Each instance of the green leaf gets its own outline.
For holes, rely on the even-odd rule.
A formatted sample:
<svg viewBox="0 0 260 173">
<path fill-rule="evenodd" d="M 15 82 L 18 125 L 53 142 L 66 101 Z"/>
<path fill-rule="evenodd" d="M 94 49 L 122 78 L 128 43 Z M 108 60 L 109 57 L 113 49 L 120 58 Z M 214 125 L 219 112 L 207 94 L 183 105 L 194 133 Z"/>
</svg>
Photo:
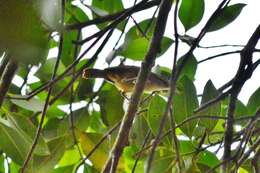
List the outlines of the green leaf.
<svg viewBox="0 0 260 173">
<path fill-rule="evenodd" d="M 58 164 L 61 167 L 72 165 L 78 163 L 78 162 L 81 158 L 78 150 L 76 149 L 69 149 L 71 150 L 66 150 L 64 154 Z"/>
<path fill-rule="evenodd" d="M 75 24 L 80 22 L 84 22 L 90 19 L 88 17 L 86 14 L 80 7 L 72 5 L 71 3 L 67 3 L 66 5 L 65 22 L 69 24 Z"/>
<path fill-rule="evenodd" d="M 23 116 L 19 115 L 15 113 L 8 113 L 7 116 L 8 120 L 10 123 L 10 127 L 16 130 L 19 135 L 25 140 L 28 142 L 32 143 L 33 139 L 35 138 L 36 132 L 36 128 L 32 122 L 27 118 Z M 35 149 L 35 154 L 40 155 L 46 155 L 50 153 L 47 145 L 43 137 L 40 135 L 37 145 Z M 31 145 L 27 146 L 30 147 L 31 147 Z"/>
<path fill-rule="evenodd" d="M 155 26 L 156 20 L 156 18 L 151 18 L 153 19 L 147 19 L 138 23 L 138 27 L 137 25 L 135 25 L 129 29 L 129 30 L 126 34 L 125 38 L 125 42 L 132 40 L 133 40 L 144 37 L 144 34 L 143 36 L 142 32 L 146 34 L 145 35 L 149 40 L 152 37 Z"/>
<path fill-rule="evenodd" d="M 55 169 L 50 173 L 72 173 L 74 169 L 74 165 L 72 166 L 59 167 Z"/>
<path fill-rule="evenodd" d="M 204 88 L 201 104 L 204 104 L 211 100 L 215 98 L 219 95 L 219 93 L 213 84 L 211 80 L 209 80 L 206 84 Z M 198 115 L 215 116 L 220 116 L 221 108 L 221 104 L 220 102 L 216 102 L 218 103 L 212 105 L 205 109 L 199 112 Z M 208 132 L 212 131 L 215 126 L 216 126 L 217 122 L 217 120 L 213 119 L 203 119 L 203 118 L 199 120 L 199 125 L 206 127 L 207 132 Z"/>
<path fill-rule="evenodd" d="M 46 81 L 50 80 L 53 72 L 54 68 L 57 58 L 51 58 L 49 59 L 39 68 L 35 74 L 35 76 L 39 77 L 42 80 L 46 80 Z M 61 74 L 65 69 L 65 66 L 61 63 L 60 62 L 59 67 L 57 73 L 57 75 Z"/>
<path fill-rule="evenodd" d="M 207 151 L 200 152 L 198 156 L 196 157 L 198 158 L 197 163 L 198 163 L 208 166 L 210 168 L 212 168 L 219 164 L 220 162 L 216 155 L 215 154 L 211 152 L 206 150 Z"/>
<path fill-rule="evenodd" d="M 132 145 L 137 145 L 135 146 L 141 147 L 143 144 L 144 139 L 147 134 L 149 130 L 150 129 L 146 120 L 144 116 L 143 115 L 140 115 L 136 116 L 134 121 L 132 127 L 129 137 L 129 142 L 130 140 Z"/>
<path fill-rule="evenodd" d="M 151 166 L 150 173 L 159 173 L 170 172 L 170 171 L 174 165 L 173 166 L 172 162 L 175 158 L 174 159 L 175 154 L 170 150 L 168 148 L 158 147 L 157 148 L 154 157 L 153 164 Z M 145 168 L 147 167 L 147 165 L 146 167 L 147 161 L 145 164 Z M 148 160 L 149 159 L 145 160 L 148 161 Z"/>
<path fill-rule="evenodd" d="M 180 77 L 180 78 L 185 75 L 185 76 L 189 77 L 190 80 L 194 80 L 195 78 L 195 76 L 197 68 L 197 63 L 198 63 L 194 55 L 192 54 L 188 59 L 185 64 L 181 72 Z M 177 68 L 178 68 L 184 59 L 184 57 L 181 57 L 177 62 Z"/>
<path fill-rule="evenodd" d="M 179 140 L 180 152 L 180 154 L 184 154 L 182 155 L 192 152 L 194 152 L 195 148 L 196 150 L 197 143 L 195 142 L 194 144 L 192 141 L 188 140 Z"/>
<path fill-rule="evenodd" d="M 31 145 L 35 135 L 36 129 L 30 121 L 26 118 L 13 113 L 13 114 L 8 115 L 8 120 L 0 119 L 0 138 L 5 140 L 0 140 L 0 147 L 7 155 L 9 157 L 15 162 L 21 165 L 27 155 L 27 154 L 31 147 Z M 37 146 L 36 145 L 35 154 L 37 154 L 44 155 L 49 154 L 49 150 L 43 138 L 40 135 L 40 139 Z"/>
<path fill-rule="evenodd" d="M 93 0 L 92 2 L 92 6 L 103 10 L 104 11 L 105 11 L 110 14 L 118 12 L 124 9 L 123 4 L 121 0 L 113 1 L 115 0 Z"/>
<path fill-rule="evenodd" d="M 210 32 L 218 30 L 226 26 L 232 22 L 238 17 L 242 10 L 245 6 L 247 4 L 240 3 L 236 3 L 238 4 L 231 5 L 224 8 L 222 10 L 216 18 L 208 30 L 208 32 Z"/>
<path fill-rule="evenodd" d="M 235 114 L 234 112 L 235 118 L 239 118 L 238 117 L 240 118 L 244 116 L 248 116 L 248 111 L 246 106 L 239 100 L 237 100 L 236 103 Z M 247 122 L 247 120 L 243 120 L 245 121 L 236 121 L 236 124 L 241 125 L 245 125 Z"/>
<path fill-rule="evenodd" d="M 29 100 L 25 100 L 15 99 L 11 99 L 11 102 L 20 107 L 34 112 L 40 112 L 42 111 L 44 106 L 44 102 L 39 100 L 40 99 L 32 98 Z M 23 98 L 23 96 L 20 97 Z"/>
<path fill-rule="evenodd" d="M 62 63 L 66 66 L 70 65 L 75 59 L 75 55 L 74 57 L 75 51 L 75 47 L 76 47 L 73 41 L 77 41 L 78 33 L 78 31 L 68 31 L 70 32 L 65 32 L 63 38 L 63 46 L 61 55 L 61 59 Z M 76 52 L 79 52 L 81 47 L 79 44 L 77 47 L 78 51 Z M 80 34 L 80 39 L 81 37 L 81 32 Z"/>
<path fill-rule="evenodd" d="M 2 1 L 0 8 L 0 21 L 1 25 L 0 30 L 0 49 L 8 50 L 9 53 L 12 54 L 12 58 L 14 58 L 18 61 L 23 64 L 37 64 L 46 60 L 49 45 L 48 42 L 48 38 L 49 34 L 44 27 L 42 22 L 41 17 L 38 13 L 38 11 L 34 9 L 33 3 L 25 3 L 21 0 L 9 0 L 7 1 Z"/>
<path fill-rule="evenodd" d="M 63 27 L 60 21 L 61 21 L 62 5 L 61 1 L 57 0 L 47 0 L 43 1 L 39 0 L 36 0 L 34 3 L 35 8 L 39 14 L 41 18 L 41 21 L 47 26 L 49 30 L 56 31 L 62 31 Z"/>
<path fill-rule="evenodd" d="M 50 149 L 50 154 L 46 156 L 34 156 L 32 160 L 33 160 L 33 162 L 30 166 L 28 170 L 28 173 L 33 173 L 37 172 L 38 173 L 42 173 L 51 172 L 53 169 L 55 165 L 56 165 L 63 155 L 65 151 L 65 141 L 68 140 L 64 137 L 59 137 L 61 138 L 56 138 L 48 142 L 48 146 Z"/>
<path fill-rule="evenodd" d="M 148 124 L 152 131 L 155 136 L 158 132 L 159 126 L 160 126 L 160 122 L 166 106 L 166 102 L 163 98 L 158 95 L 155 95 L 152 99 L 149 105 L 148 114 L 147 121 L 148 119 Z"/>
<path fill-rule="evenodd" d="M 77 88 L 77 95 L 79 100 L 83 100 L 92 95 L 93 95 L 94 91 L 93 93 L 94 81 L 92 80 L 81 79 L 83 78 L 79 79 L 79 84 Z"/>
<path fill-rule="evenodd" d="M 134 60 L 143 60 L 147 52 L 149 47 L 150 41 L 143 37 L 144 38 L 140 38 L 134 39 L 124 43 L 124 45 L 122 51 L 119 52 L 119 55 L 121 55 L 127 58 Z M 159 54 L 156 56 L 158 57 L 165 53 L 171 45 L 173 42 L 173 40 L 167 37 L 162 38 L 161 47 Z"/>
<path fill-rule="evenodd" d="M 194 115 L 193 112 L 198 106 L 198 102 L 197 98 L 196 89 L 194 85 L 190 79 L 185 76 L 180 79 L 180 80 L 177 85 L 179 92 L 174 96 L 173 100 L 173 104 L 174 116 L 177 124 Z M 189 137 L 192 137 L 193 132 L 197 123 L 197 120 L 193 120 L 186 123 L 179 128 Z"/>
<path fill-rule="evenodd" d="M 110 14 L 115 14 L 113 13 L 119 12 L 123 10 L 125 10 L 124 9 L 123 5 L 122 0 L 116 0 L 118 1 L 112 0 L 92 0 L 92 3 L 90 8 L 92 9 L 92 13 L 94 17 L 98 16 L 102 16 Z M 121 22 L 118 26 L 117 28 L 121 30 L 122 30 L 125 22 Z M 102 24 L 96 25 L 101 29 L 102 29 L 109 23 L 104 23 L 106 24 Z"/>
<path fill-rule="evenodd" d="M 123 156 L 125 165 L 125 171 L 130 173 L 132 171 L 134 164 L 136 160 L 136 153 L 140 150 L 136 147 L 131 145 L 132 146 L 125 147 L 123 152 Z M 135 169 L 135 173 L 143 173 L 144 167 L 144 159 L 142 158 L 140 158 L 137 164 Z"/>
<path fill-rule="evenodd" d="M 204 0 L 191 0 L 193 1 L 187 0 L 182 0 L 181 5 L 179 11 L 179 17 L 181 21 L 184 26 L 185 30 L 187 31 L 191 28 L 198 24 L 201 20 L 203 16 L 204 12 Z"/>
<path fill-rule="evenodd" d="M 103 120 L 104 123 L 109 126 L 113 126 L 116 123 L 122 118 L 124 114 L 123 105 L 123 98 L 119 92 L 113 85 L 106 83 L 99 94 L 99 98 L 98 98 L 97 102 L 100 106 L 101 112 L 101 116 Z"/>
<path fill-rule="evenodd" d="M 5 171 L 5 162 L 4 164 L 5 160 L 5 159 L 2 153 L 1 152 L 0 159 L 0 173 L 4 173 Z"/>
<path fill-rule="evenodd" d="M 247 102 L 247 107 L 249 115 L 255 115 L 256 111 L 260 108 L 260 86 L 250 97 L 248 103 Z"/>
</svg>

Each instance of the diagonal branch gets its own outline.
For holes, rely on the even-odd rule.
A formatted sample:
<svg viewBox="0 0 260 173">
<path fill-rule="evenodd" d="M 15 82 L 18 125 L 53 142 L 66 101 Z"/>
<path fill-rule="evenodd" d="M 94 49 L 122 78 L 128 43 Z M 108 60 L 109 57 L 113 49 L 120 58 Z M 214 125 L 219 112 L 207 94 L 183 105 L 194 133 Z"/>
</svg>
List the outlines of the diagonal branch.
<svg viewBox="0 0 260 173">
<path fill-rule="evenodd" d="M 52 92 L 52 88 L 51 86 L 48 90 L 47 97 L 46 97 L 44 106 L 39 124 L 37 128 L 36 134 L 34 140 L 33 140 L 31 148 L 28 153 L 26 157 L 22 167 L 20 171 L 20 173 L 24 173 L 30 161 L 34 151 L 36 147 L 43 127 L 43 125 L 47 111 L 51 94 Z M 51 81 L 55 79 L 58 69 L 61 57 L 63 45 L 63 33 L 61 33 L 60 36 L 59 47 L 57 59 L 55 64 L 51 79 Z M 65 4 L 65 0 L 62 0 L 62 5 L 61 20 L 62 25 L 64 22 L 64 16 Z"/>
<path fill-rule="evenodd" d="M 81 29 L 88 26 L 95 24 L 95 25 L 98 24 L 115 20 L 116 19 L 120 16 L 127 12 L 127 14 L 125 15 L 129 16 L 136 12 L 144 10 L 152 7 L 155 6 L 159 5 L 161 0 L 155 0 L 148 2 L 144 4 L 141 2 L 137 4 L 133 7 L 123 10 L 123 11 L 108 15 L 100 17 L 98 17 L 92 20 L 88 20 L 88 21 L 76 24 L 66 26 L 67 31 L 68 30 Z M 130 10 L 131 9 L 133 10 Z"/>
<path fill-rule="evenodd" d="M 115 143 L 111 154 L 102 172 L 104 173 L 108 173 L 108 172 L 112 173 L 116 172 L 117 165 L 120 158 L 123 150 L 127 143 L 130 130 L 132 126 L 133 121 L 139 105 L 141 96 L 143 92 L 145 83 L 153 65 L 157 54 L 159 53 L 161 43 L 164 33 L 169 12 L 171 8 L 172 0 L 163 0 L 160 5 L 160 8 L 153 36 L 150 45 L 149 49 L 142 64 L 138 77 L 137 82 L 126 113 L 121 124 L 118 136 Z"/>
<path fill-rule="evenodd" d="M 241 58 L 238 70 L 234 78 L 234 81 L 231 88 L 230 99 L 228 107 L 227 120 L 225 125 L 224 142 L 224 149 L 223 160 L 230 160 L 231 156 L 231 145 L 233 141 L 233 132 L 234 118 L 234 114 L 236 106 L 236 103 L 237 97 L 242 88 L 244 84 L 251 76 L 254 70 L 252 60 L 253 53 L 256 45 L 258 42 L 260 35 L 260 25 L 259 25 L 249 40 L 247 44 L 244 48 L 241 53 Z M 230 163 L 226 162 L 224 162 L 222 166 L 222 170 L 224 173 L 230 171 Z"/>
</svg>

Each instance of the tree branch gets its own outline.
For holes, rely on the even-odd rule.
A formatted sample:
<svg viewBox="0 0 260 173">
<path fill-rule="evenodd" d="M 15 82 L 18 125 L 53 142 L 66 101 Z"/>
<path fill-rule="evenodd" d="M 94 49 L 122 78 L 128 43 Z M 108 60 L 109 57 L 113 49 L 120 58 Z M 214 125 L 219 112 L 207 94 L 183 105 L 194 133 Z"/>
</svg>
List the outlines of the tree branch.
<svg viewBox="0 0 260 173">
<path fill-rule="evenodd" d="M 18 69 L 18 63 L 13 59 L 15 58 L 7 57 L 5 57 L 9 59 L 9 60 L 3 72 L 3 74 L 1 78 L 0 85 L 0 107 L 1 107 L 5 98 L 6 93 L 7 93 L 10 86 L 13 78 L 17 69 Z"/>
<path fill-rule="evenodd" d="M 140 102 L 140 98 L 144 89 L 144 86 L 148 76 L 154 63 L 156 56 L 160 49 L 160 44 L 164 33 L 169 12 L 171 8 L 172 0 L 163 0 L 160 5 L 160 8 L 153 36 L 150 45 L 149 49 L 142 64 L 138 77 L 137 82 L 126 113 L 121 124 L 118 136 L 115 143 L 111 154 L 102 172 L 105 173 L 115 173 L 118 162 L 124 148 L 127 143 L 130 130 L 136 113 Z"/>
<path fill-rule="evenodd" d="M 159 5 L 161 0 L 155 0 L 148 2 L 144 4 L 141 2 L 134 6 L 134 8 L 132 7 L 124 10 L 123 11 L 112 14 L 106 16 L 98 17 L 92 20 L 88 20 L 88 21 L 76 24 L 66 26 L 66 29 L 69 30 L 77 29 L 81 29 L 88 26 L 95 24 L 95 25 L 98 24 L 106 22 L 115 20 L 116 19 L 120 16 L 127 12 L 127 16 L 129 16 L 136 12 L 144 10 L 152 7 L 155 6 Z M 133 8 L 133 10 L 129 10 L 132 9 Z"/>
<path fill-rule="evenodd" d="M 223 160 L 230 160 L 231 156 L 231 145 L 233 141 L 233 133 L 234 115 L 236 104 L 237 97 L 240 91 L 244 84 L 251 76 L 254 70 L 252 62 L 252 58 L 255 47 L 259 39 L 260 35 L 260 25 L 259 25 L 249 40 L 247 44 L 244 48 L 241 53 L 241 58 L 239 67 L 236 76 L 234 77 L 234 81 L 231 88 L 230 101 L 229 101 L 227 117 L 228 118 L 225 125 L 224 144 L 224 149 Z M 222 166 L 223 173 L 231 171 L 230 170 L 230 163 L 226 162 L 224 162 Z"/>
<path fill-rule="evenodd" d="M 41 133 L 44 121 L 47 111 L 51 94 L 52 90 L 52 87 L 49 87 L 47 95 L 41 117 L 39 124 L 37 128 L 36 134 L 34 140 L 33 140 L 31 148 L 28 153 L 26 157 L 22 167 L 20 171 L 20 173 L 24 173 L 31 158 L 34 150 L 36 147 Z M 63 45 L 63 33 L 60 34 L 59 47 L 58 54 L 57 58 L 52 75 L 51 80 L 51 81 L 55 79 L 58 69 L 61 57 Z M 63 25 L 64 21 L 64 16 L 65 4 L 65 0 L 62 0 L 62 7 L 61 22 Z"/>
</svg>

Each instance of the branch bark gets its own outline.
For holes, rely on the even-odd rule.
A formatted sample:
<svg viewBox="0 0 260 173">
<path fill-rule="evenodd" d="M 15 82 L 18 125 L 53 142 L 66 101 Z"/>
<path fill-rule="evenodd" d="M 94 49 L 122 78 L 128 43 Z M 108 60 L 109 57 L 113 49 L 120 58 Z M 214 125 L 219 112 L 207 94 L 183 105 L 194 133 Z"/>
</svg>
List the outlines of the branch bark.
<svg viewBox="0 0 260 173">
<path fill-rule="evenodd" d="M 5 97 L 6 93 L 7 93 L 10 86 L 13 78 L 17 69 L 18 69 L 18 64 L 13 58 L 7 57 L 5 57 L 9 59 L 7 65 L 4 70 L 3 73 L 2 78 L 1 76 L 0 87 L 0 107 L 1 107 Z"/>
<path fill-rule="evenodd" d="M 247 44 L 244 48 L 241 53 L 241 57 L 240 64 L 232 85 L 231 90 L 230 99 L 228 109 L 227 120 L 225 125 L 224 144 L 224 149 L 223 160 L 230 160 L 231 156 L 231 145 L 233 141 L 233 132 L 234 116 L 234 112 L 236 107 L 236 103 L 237 97 L 240 91 L 244 84 L 251 76 L 254 70 L 252 60 L 253 53 L 256 45 L 258 42 L 260 35 L 260 25 L 259 25 L 249 40 Z M 230 172 L 230 162 L 223 162 L 222 169 L 223 172 Z"/>
<path fill-rule="evenodd" d="M 131 127 L 140 102 L 140 98 L 143 92 L 145 83 L 153 65 L 155 60 L 156 56 L 160 49 L 160 44 L 162 40 L 164 33 L 169 12 L 171 8 L 172 0 L 163 0 L 160 5 L 159 13 L 151 43 L 148 51 L 142 64 L 138 77 L 137 82 L 126 113 L 124 116 L 119 132 L 119 134 L 113 147 L 112 152 L 102 172 L 105 173 L 112 173 L 116 172 L 116 168 L 120 157 L 121 157 L 122 152 L 128 141 L 128 138 Z"/>
</svg>

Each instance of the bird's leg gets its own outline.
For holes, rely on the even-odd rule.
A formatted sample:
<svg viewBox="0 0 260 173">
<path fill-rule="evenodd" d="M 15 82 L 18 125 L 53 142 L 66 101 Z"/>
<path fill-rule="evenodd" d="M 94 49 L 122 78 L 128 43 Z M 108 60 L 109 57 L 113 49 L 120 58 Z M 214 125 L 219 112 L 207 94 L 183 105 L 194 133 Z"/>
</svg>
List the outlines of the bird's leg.
<svg viewBox="0 0 260 173">
<path fill-rule="evenodd" d="M 153 92 L 143 99 L 140 104 L 142 105 L 143 104 L 147 101 L 155 94 L 156 94 L 157 91 L 153 91 Z"/>
</svg>

